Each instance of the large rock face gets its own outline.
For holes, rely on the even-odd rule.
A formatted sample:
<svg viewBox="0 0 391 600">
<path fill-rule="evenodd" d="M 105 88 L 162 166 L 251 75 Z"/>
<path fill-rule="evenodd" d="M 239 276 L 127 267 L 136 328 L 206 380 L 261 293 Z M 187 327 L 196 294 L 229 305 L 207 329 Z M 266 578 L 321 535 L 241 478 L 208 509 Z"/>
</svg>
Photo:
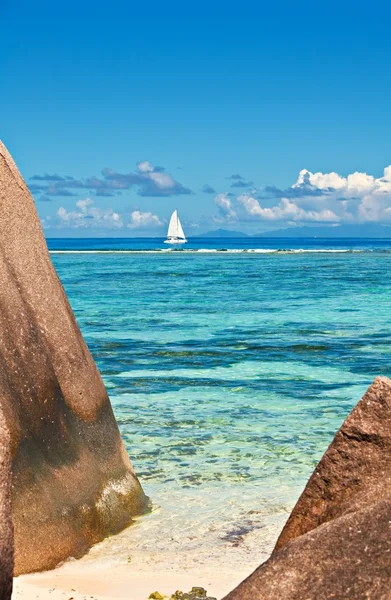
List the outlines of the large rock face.
<svg viewBox="0 0 391 600">
<path fill-rule="evenodd" d="M 12 483 L 11 464 L 10 441 L 9 431 L 6 426 L 4 417 L 0 406 L 0 596 L 1 600 L 9 600 L 12 594 L 13 572 L 14 561 L 13 552 L 13 529 L 11 513 L 11 487 Z"/>
<path fill-rule="evenodd" d="M 279 550 L 289 541 L 315 528 L 321 524 L 379 501 L 391 494 L 391 381 L 384 377 L 378 377 L 344 422 L 334 439 L 313 473 L 289 518 L 277 542 L 275 551 Z"/>
<path fill-rule="evenodd" d="M 15 536 L 15 574 L 50 568 L 68 556 L 80 556 L 93 544 L 109 534 L 117 532 L 130 523 L 132 516 L 143 511 L 147 502 L 123 446 L 103 382 L 80 332 L 61 284 L 52 265 L 33 200 L 7 149 L 0 143 L 0 400 L 11 438 L 13 482 L 13 516 Z"/>
<path fill-rule="evenodd" d="M 228 600 L 391 600 L 391 380 L 383 378 L 377 378 L 343 424 L 315 470 L 281 534 L 271 558 L 227 596 Z"/>
<path fill-rule="evenodd" d="M 287 544 L 283 549 L 273 554 L 271 558 L 259 568 L 237 588 L 227 596 L 225 600 L 391 600 L 391 496 L 388 499 L 357 512 L 345 515 L 325 524 Z"/>
</svg>

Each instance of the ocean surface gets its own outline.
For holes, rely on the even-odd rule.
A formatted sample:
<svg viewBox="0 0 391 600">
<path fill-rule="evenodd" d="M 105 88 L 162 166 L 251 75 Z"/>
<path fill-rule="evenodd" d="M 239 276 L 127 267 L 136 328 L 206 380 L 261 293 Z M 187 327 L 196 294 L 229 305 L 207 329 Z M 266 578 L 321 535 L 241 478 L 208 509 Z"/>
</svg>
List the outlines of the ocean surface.
<svg viewBox="0 0 391 600">
<path fill-rule="evenodd" d="M 391 240 L 260 239 L 248 238 L 233 240 L 197 239 L 176 252 L 157 239 L 47 240 L 53 261 L 85 338 L 106 384 L 126 447 L 142 485 L 152 501 L 152 512 L 140 518 L 132 528 L 93 549 L 86 561 L 106 560 L 148 565 L 165 560 L 185 568 L 189 561 L 203 563 L 217 556 L 224 565 L 247 562 L 249 570 L 266 557 L 279 530 L 313 470 L 340 425 L 376 375 L 390 375 L 391 312 Z"/>
</svg>

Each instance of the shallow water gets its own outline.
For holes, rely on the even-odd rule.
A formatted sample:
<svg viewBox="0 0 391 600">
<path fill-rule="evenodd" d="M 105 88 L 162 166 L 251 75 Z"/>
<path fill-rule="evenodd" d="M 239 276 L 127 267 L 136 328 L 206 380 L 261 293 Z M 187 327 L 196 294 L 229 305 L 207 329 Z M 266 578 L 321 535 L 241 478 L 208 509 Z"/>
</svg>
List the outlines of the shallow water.
<svg viewBox="0 0 391 600">
<path fill-rule="evenodd" d="M 126 447 L 145 490 L 153 502 L 155 511 L 137 521 L 136 526 L 93 551 L 92 558 L 105 556 L 125 563 L 131 552 L 156 557 L 176 554 L 185 565 L 187 556 L 209 559 L 217 551 L 223 561 L 250 556 L 255 566 L 271 546 L 279 528 L 340 424 L 376 375 L 390 375 L 390 279 L 391 255 L 388 242 L 308 244 L 303 249 L 323 252 L 140 252 L 140 242 L 102 246 L 102 240 L 92 241 L 49 241 L 51 249 L 73 251 L 52 254 L 52 259 L 64 285 L 79 324 L 107 386 Z M 76 250 L 102 250 L 121 249 L 129 253 L 72 253 Z M 230 250 L 243 250 L 242 242 L 231 243 Z M 283 245 L 274 239 L 274 249 Z M 301 240 L 291 250 L 300 250 Z"/>
</svg>

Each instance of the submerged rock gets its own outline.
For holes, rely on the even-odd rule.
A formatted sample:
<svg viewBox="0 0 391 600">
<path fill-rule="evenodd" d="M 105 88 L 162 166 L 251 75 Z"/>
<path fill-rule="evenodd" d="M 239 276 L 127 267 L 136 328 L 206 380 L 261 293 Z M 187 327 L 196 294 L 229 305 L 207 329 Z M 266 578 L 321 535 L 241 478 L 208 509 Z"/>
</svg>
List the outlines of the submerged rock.
<svg viewBox="0 0 391 600">
<path fill-rule="evenodd" d="M 229 600 L 391 600 L 391 380 L 380 376 L 373 383 L 345 421 L 315 470 L 281 534 L 271 557 L 225 598 Z"/>
<path fill-rule="evenodd" d="M 178 591 L 171 596 L 170 600 L 216 600 L 216 599 L 207 595 L 207 590 L 201 587 L 193 587 L 189 592 L 185 593 Z"/>
<path fill-rule="evenodd" d="M 218 600 L 213 597 L 209 597 L 207 594 L 207 590 L 201 587 L 192 587 L 192 589 L 187 593 L 180 590 L 175 591 L 170 597 L 169 600 Z M 164 600 L 169 597 L 162 595 L 157 591 L 150 594 L 148 600 Z"/>
<path fill-rule="evenodd" d="M 104 385 L 90 353 L 82 337 L 62 286 L 52 265 L 33 200 L 11 157 L 4 146 L 0 143 L 0 397 L 11 439 L 13 482 L 12 502 L 15 537 L 15 574 L 51 568 L 67 557 L 82 555 L 93 544 L 127 526 L 133 516 L 145 510 L 147 501 L 125 451 Z"/>
</svg>

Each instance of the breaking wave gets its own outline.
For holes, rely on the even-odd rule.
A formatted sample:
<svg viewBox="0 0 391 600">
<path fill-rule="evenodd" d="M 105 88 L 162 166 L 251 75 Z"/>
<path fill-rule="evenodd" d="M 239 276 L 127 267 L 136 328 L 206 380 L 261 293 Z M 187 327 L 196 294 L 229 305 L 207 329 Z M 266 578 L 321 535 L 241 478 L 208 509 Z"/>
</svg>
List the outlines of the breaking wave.
<svg viewBox="0 0 391 600">
<path fill-rule="evenodd" d="M 330 253 L 334 254 L 347 253 L 370 253 L 375 252 L 390 253 L 391 249 L 304 249 L 306 248 L 298 249 L 283 248 L 279 249 L 265 249 L 261 248 L 249 249 L 227 249 L 223 248 L 219 249 L 173 249 L 168 249 L 105 249 L 83 250 L 72 249 L 62 250 L 50 250 L 50 254 L 158 254 L 162 253 L 187 254 L 201 253 L 208 254 L 261 254 L 293 254 Z"/>
</svg>

